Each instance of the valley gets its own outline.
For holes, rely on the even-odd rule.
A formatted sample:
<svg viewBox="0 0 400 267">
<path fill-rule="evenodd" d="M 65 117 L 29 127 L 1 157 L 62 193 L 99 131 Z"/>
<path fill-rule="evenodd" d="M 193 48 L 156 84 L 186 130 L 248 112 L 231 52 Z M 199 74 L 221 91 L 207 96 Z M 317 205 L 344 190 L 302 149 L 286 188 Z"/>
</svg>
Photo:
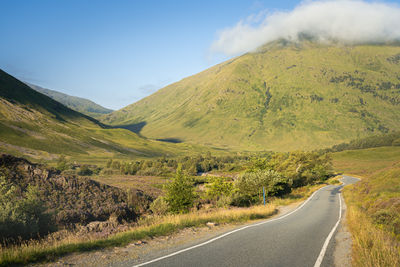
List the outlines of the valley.
<svg viewBox="0 0 400 267">
<path fill-rule="evenodd" d="M 209 246 L 228 255 L 236 250 L 227 243 L 246 243 L 232 260 L 244 264 L 241 260 L 257 265 L 268 259 L 277 265 L 285 261 L 289 266 L 300 260 L 298 240 L 309 246 L 301 262 L 307 266 L 314 262 L 326 236 L 342 222 L 332 215 L 342 211 L 340 192 L 342 179 L 349 183 L 342 191 L 349 210 L 344 215 L 353 240 L 352 261 L 353 266 L 395 266 L 399 265 L 399 184 L 397 180 L 400 158 L 400 97 L 400 48 L 397 44 L 359 45 L 322 44 L 306 40 L 299 42 L 278 40 L 165 87 L 135 103 L 116 111 L 106 109 L 91 101 L 25 83 L 0 69 L 0 266 L 19 264 L 44 264 L 67 258 L 76 253 L 104 250 L 106 254 L 117 247 L 124 250 L 156 238 L 166 238 L 199 228 L 219 226 L 223 229 L 237 229 L 242 225 L 263 225 L 263 244 L 282 238 L 282 247 L 291 246 L 291 258 L 278 254 L 249 253 L 259 247 L 245 236 L 259 237 L 261 232 L 253 229 L 217 242 Z M 151 263 L 175 265 L 181 262 L 209 265 L 213 263 L 230 264 L 224 257 L 209 257 L 210 262 L 202 261 L 209 247 L 200 248 L 178 257 L 161 255 L 162 260 L 146 259 Z M 299 212 L 281 217 L 286 223 L 275 231 L 267 220 L 288 208 L 299 206 Z M 305 238 L 318 228 L 318 242 Z M 131 258 L 127 262 L 144 263 L 144 258 Z M 210 231 L 208 240 L 220 240 Z M 359 183 L 347 176 L 360 177 Z M 291 233 L 281 230 L 290 225 Z M 300 225 L 308 231 L 299 232 Z"/>
<path fill-rule="evenodd" d="M 133 157 L 142 158 L 150 158 L 160 156 L 171 156 L 194 152 L 209 151 L 209 148 L 184 144 L 175 144 L 153 140 L 145 139 L 130 131 L 105 125 L 90 117 L 75 111 L 48 97 L 37 92 L 18 80 L 4 72 L 0 70 L 0 146 L 3 152 L 25 157 L 37 161 L 43 160 L 48 161 L 55 161 L 62 154 L 80 162 L 93 163 L 104 162 L 108 159 L 113 157 L 125 159 Z"/>
</svg>

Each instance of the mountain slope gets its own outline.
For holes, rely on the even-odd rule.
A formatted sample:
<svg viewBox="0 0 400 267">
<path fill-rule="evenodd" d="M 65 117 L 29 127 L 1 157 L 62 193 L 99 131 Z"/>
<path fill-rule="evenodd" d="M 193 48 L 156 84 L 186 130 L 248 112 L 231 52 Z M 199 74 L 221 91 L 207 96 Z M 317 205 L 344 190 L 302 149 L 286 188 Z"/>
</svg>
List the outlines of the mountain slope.
<svg viewBox="0 0 400 267">
<path fill-rule="evenodd" d="M 174 144 L 149 140 L 143 138 L 125 129 L 113 129 L 100 123 L 96 120 L 73 110 L 50 98 L 32 89 L 28 86 L 0 69 L 0 151 L 37 160 L 41 159 L 54 160 L 61 154 L 69 155 L 75 160 L 80 160 L 93 162 L 106 160 L 115 157 L 119 158 L 148 157 L 183 153 L 193 148 L 184 144 Z"/>
<path fill-rule="evenodd" d="M 313 149 L 329 146 L 356 138 L 399 129 L 400 123 L 400 47 L 371 45 L 357 46 L 328 46 L 307 42 L 296 44 L 279 41 L 260 48 L 257 52 L 246 54 L 218 65 L 166 87 L 138 102 L 103 117 L 101 121 L 115 125 L 122 125 L 127 128 L 139 130 L 142 135 L 153 138 L 173 138 L 189 142 L 241 149 L 271 149 L 276 150 Z"/>
<path fill-rule="evenodd" d="M 105 108 L 88 99 L 72 96 L 56 91 L 48 89 L 36 85 L 25 83 L 30 87 L 35 90 L 43 94 L 48 96 L 53 99 L 74 110 L 89 116 L 96 118 L 100 117 L 101 115 L 111 113 L 113 110 Z"/>
</svg>

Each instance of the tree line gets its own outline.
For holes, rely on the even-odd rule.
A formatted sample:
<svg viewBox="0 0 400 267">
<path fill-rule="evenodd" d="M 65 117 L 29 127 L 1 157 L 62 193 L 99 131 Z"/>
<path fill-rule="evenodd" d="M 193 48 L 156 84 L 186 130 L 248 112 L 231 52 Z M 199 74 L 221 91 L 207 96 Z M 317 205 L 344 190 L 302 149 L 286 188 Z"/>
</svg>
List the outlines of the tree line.
<svg viewBox="0 0 400 267">
<path fill-rule="evenodd" d="M 393 132 L 391 133 L 382 134 L 361 138 L 355 139 L 349 142 L 335 145 L 330 148 L 324 149 L 320 151 L 323 153 L 334 152 L 338 152 L 346 150 L 352 150 L 372 148 L 376 147 L 389 146 L 400 146 L 400 132 Z"/>
<path fill-rule="evenodd" d="M 237 177 L 210 177 L 204 182 L 205 190 L 200 192 L 196 191 L 196 179 L 183 170 L 181 164 L 177 169 L 175 176 L 165 188 L 165 196 L 161 196 L 154 201 L 150 207 L 153 213 L 161 215 L 167 213 L 185 213 L 198 206 L 205 203 L 210 203 L 220 207 L 235 206 L 248 206 L 262 203 L 263 187 L 267 196 L 280 197 L 291 192 L 293 188 L 309 185 L 322 182 L 329 178 L 333 174 L 330 155 L 313 152 L 293 152 L 291 153 L 275 153 L 271 154 L 266 157 L 252 158 L 246 169 L 240 173 Z"/>
</svg>

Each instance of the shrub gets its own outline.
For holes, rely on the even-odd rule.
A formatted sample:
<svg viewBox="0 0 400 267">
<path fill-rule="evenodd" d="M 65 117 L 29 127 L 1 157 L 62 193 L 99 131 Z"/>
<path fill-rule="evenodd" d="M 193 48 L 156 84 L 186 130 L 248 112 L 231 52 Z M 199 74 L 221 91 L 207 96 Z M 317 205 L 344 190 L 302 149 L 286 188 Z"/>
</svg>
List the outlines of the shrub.
<svg viewBox="0 0 400 267">
<path fill-rule="evenodd" d="M 159 197 L 151 203 L 150 208 L 150 209 L 153 213 L 154 214 L 158 215 L 160 215 L 158 216 L 167 214 L 169 207 L 168 203 L 164 197 L 161 196 Z"/>
<path fill-rule="evenodd" d="M 213 179 L 212 177 L 212 182 L 206 185 L 207 189 L 206 193 L 207 197 L 215 201 L 219 200 L 222 197 L 228 197 L 231 195 L 233 188 L 233 184 L 230 182 L 225 182 L 223 178 L 219 177 L 214 177 Z"/>
<path fill-rule="evenodd" d="M 140 214 L 146 212 L 149 208 L 152 198 L 141 191 L 136 189 L 129 189 L 127 192 L 128 204 L 131 208 L 131 209 Z"/>
<path fill-rule="evenodd" d="M 109 168 L 104 168 L 106 169 L 103 169 L 101 173 L 104 175 L 113 175 L 114 173 L 113 169 Z"/>
<path fill-rule="evenodd" d="M 0 175 L 0 236 L 3 242 L 14 241 L 20 238 L 26 239 L 43 235 L 53 230 L 51 219 L 51 216 L 45 212 L 46 208 L 44 207 L 43 203 L 39 198 L 38 188 L 30 185 L 27 188 L 24 192 L 18 191 L 16 187 L 6 181 L 4 177 Z"/>
<path fill-rule="evenodd" d="M 68 169 L 69 167 L 65 156 L 63 155 L 62 155 L 58 158 L 57 162 L 57 166 L 56 168 L 61 171 L 64 171 Z"/>
<path fill-rule="evenodd" d="M 149 168 L 142 169 L 138 171 L 137 172 L 136 174 L 140 176 L 158 176 L 162 175 L 162 169 L 160 169 L 153 167 L 147 167 Z"/>
<path fill-rule="evenodd" d="M 251 196 L 247 195 L 245 195 L 237 191 L 236 191 L 232 194 L 231 199 L 231 204 L 238 207 L 248 207 L 253 203 L 253 199 Z"/>
<path fill-rule="evenodd" d="M 167 185 L 166 200 L 172 213 L 185 213 L 189 211 L 193 207 L 195 196 L 194 188 L 193 183 L 189 176 L 185 175 L 180 167 L 178 167 L 176 174 L 172 182 Z"/>
<path fill-rule="evenodd" d="M 106 168 L 111 168 L 113 160 L 111 159 L 109 159 L 106 164 Z"/>
<path fill-rule="evenodd" d="M 318 181 L 325 180 L 332 174 L 331 158 L 329 154 L 320 155 L 319 153 L 313 152 L 307 152 L 295 151 L 297 152 L 285 153 L 275 153 L 268 162 L 264 165 L 264 169 L 271 169 L 280 173 L 289 180 L 292 187 L 298 187 L 317 182 Z"/>
<path fill-rule="evenodd" d="M 232 200 L 231 196 L 222 195 L 221 198 L 220 196 L 216 202 L 216 206 L 220 208 L 225 208 L 231 205 L 232 201 Z"/>
<path fill-rule="evenodd" d="M 257 199 L 261 201 L 263 186 L 265 189 L 266 195 L 273 196 L 279 196 L 290 192 L 290 186 L 287 180 L 281 177 L 279 173 L 273 170 L 260 170 L 253 172 L 248 172 L 244 173 L 236 180 L 235 185 L 237 189 L 240 194 L 246 196 L 256 203 Z"/>
<path fill-rule="evenodd" d="M 116 169 L 118 169 L 119 171 L 121 164 L 119 161 L 111 161 L 111 168 Z"/>
<path fill-rule="evenodd" d="M 78 175 L 85 176 L 89 176 L 93 174 L 93 172 L 87 165 L 83 165 L 82 167 L 81 165 L 79 172 L 78 170 Z"/>
</svg>

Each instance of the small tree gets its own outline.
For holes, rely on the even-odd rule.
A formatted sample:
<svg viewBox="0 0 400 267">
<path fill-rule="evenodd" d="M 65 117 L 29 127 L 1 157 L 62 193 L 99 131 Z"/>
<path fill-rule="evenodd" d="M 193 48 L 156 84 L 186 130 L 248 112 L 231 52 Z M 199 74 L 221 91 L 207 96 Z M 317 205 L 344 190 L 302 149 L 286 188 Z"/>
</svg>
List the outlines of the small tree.
<svg viewBox="0 0 400 267">
<path fill-rule="evenodd" d="M 166 200 L 172 213 L 185 213 L 189 211 L 189 209 L 193 207 L 194 202 L 195 198 L 195 194 L 192 180 L 188 176 L 183 173 L 181 166 L 179 166 L 176 172 L 176 174 L 171 183 L 167 184 Z"/>
</svg>

